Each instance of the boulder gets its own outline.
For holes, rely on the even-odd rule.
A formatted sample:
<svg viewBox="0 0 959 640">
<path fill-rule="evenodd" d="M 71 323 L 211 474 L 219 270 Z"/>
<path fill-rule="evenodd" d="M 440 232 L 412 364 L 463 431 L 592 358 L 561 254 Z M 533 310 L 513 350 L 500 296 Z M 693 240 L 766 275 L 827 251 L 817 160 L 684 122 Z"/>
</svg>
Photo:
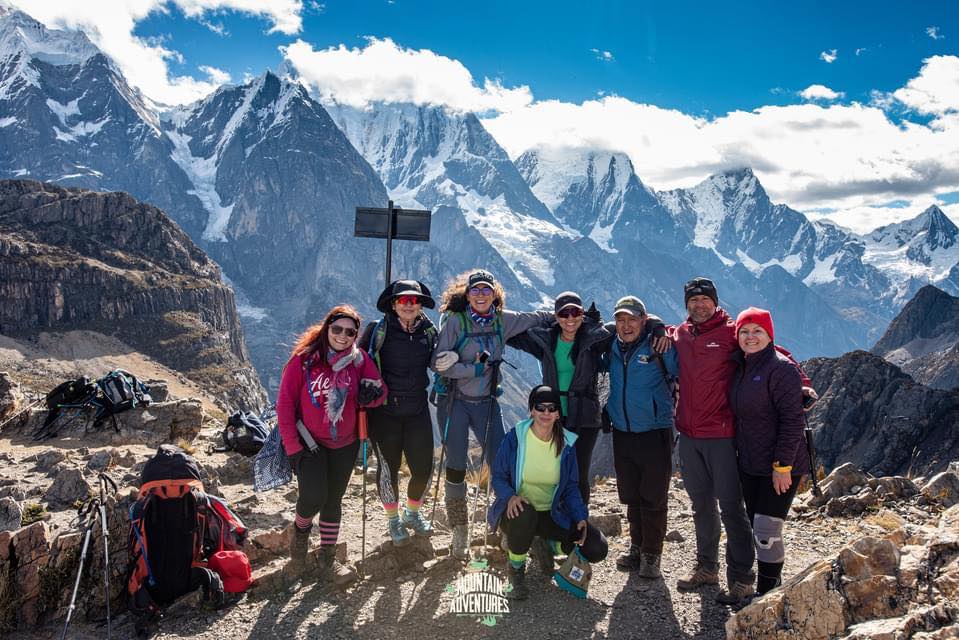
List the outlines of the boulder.
<svg viewBox="0 0 959 640">
<path fill-rule="evenodd" d="M 953 471 L 944 471 L 933 476 L 922 488 L 922 493 L 929 501 L 937 503 L 945 507 L 951 507 L 959 503 L 959 474 Z"/>
<path fill-rule="evenodd" d="M 11 497 L 0 498 L 0 531 L 11 531 L 19 529 L 21 526 L 23 512 L 18 502 Z"/>
<path fill-rule="evenodd" d="M 870 508 L 876 507 L 879 503 L 879 499 L 875 492 L 870 488 L 866 488 L 853 495 L 848 495 L 833 499 L 828 502 L 826 508 L 827 515 L 834 517 L 841 517 L 856 516 L 860 515 Z"/>
<path fill-rule="evenodd" d="M 54 509 L 65 509 L 74 507 L 75 502 L 84 500 L 90 495 L 91 487 L 79 469 L 72 467 L 66 467 L 57 473 L 52 484 L 42 498 Z"/>
<path fill-rule="evenodd" d="M 817 507 L 827 503 L 828 501 L 848 495 L 852 492 L 852 488 L 865 486 L 868 482 L 867 476 L 855 465 L 847 462 L 836 468 L 820 482 L 822 496 L 812 496 L 810 504 Z"/>
<path fill-rule="evenodd" d="M 67 459 L 66 453 L 60 449 L 56 448 L 51 448 L 29 457 L 25 458 L 24 462 L 34 462 L 34 470 L 44 473 L 50 473 L 54 471 L 60 463 Z"/>
<path fill-rule="evenodd" d="M 918 494 L 919 490 L 915 483 L 911 480 L 902 476 L 883 476 L 885 477 L 871 479 L 868 481 L 870 487 L 880 498 L 884 500 L 909 498 Z"/>
<path fill-rule="evenodd" d="M 5 421 L 15 414 L 21 407 L 23 403 L 23 397 L 18 384 L 13 379 L 8 372 L 0 372 L 0 422 Z"/>
</svg>

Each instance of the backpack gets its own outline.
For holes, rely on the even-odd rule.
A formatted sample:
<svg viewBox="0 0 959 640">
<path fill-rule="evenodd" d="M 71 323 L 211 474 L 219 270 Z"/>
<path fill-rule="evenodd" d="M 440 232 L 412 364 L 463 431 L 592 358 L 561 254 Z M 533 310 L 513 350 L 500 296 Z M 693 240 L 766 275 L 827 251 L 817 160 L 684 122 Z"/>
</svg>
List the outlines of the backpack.
<svg viewBox="0 0 959 640">
<path fill-rule="evenodd" d="M 59 408 L 60 405 L 69 404 L 81 401 L 92 391 L 90 378 L 83 376 L 74 380 L 69 380 L 62 383 L 50 391 L 45 397 L 45 403 L 48 410 L 53 411 Z"/>
<path fill-rule="evenodd" d="M 248 411 L 238 411 L 229 417 L 225 428 L 222 433 L 224 446 L 213 450 L 218 452 L 229 451 L 235 451 L 246 456 L 255 456 L 266 442 L 269 436 L 269 428 L 255 413 Z"/>
<path fill-rule="evenodd" d="M 241 549 L 248 531 L 239 518 L 222 499 L 205 494 L 197 462 L 179 447 L 163 444 L 143 468 L 138 498 L 129 508 L 130 531 L 128 543 L 130 559 L 128 567 L 127 592 L 129 609 L 138 617 L 137 627 L 156 618 L 164 608 L 182 596 L 199 588 L 203 589 L 205 598 L 222 604 L 223 586 L 220 577 L 205 566 L 209 556 L 218 551 Z"/>
<path fill-rule="evenodd" d="M 459 311 L 454 314 L 459 317 L 461 333 L 452 350 L 458 353 L 470 338 L 489 335 L 489 332 L 475 332 L 467 330 L 471 327 L 471 321 L 466 311 Z M 430 400 L 435 406 L 438 398 L 444 398 L 449 392 L 451 379 L 438 373 L 433 374 L 433 386 L 430 396 Z M 504 345 L 504 335 L 502 323 L 502 314 L 497 311 L 492 325 L 502 351 Z M 450 314 L 445 315 L 448 322 Z"/>
<path fill-rule="evenodd" d="M 373 331 L 367 351 L 376 364 L 378 370 L 382 371 L 381 363 L 379 353 L 382 347 L 385 342 L 388 322 L 385 315 L 374 325 Z M 434 324 L 430 323 L 425 330 L 427 337 L 432 345 L 431 350 L 435 347 L 438 332 Z"/>
<path fill-rule="evenodd" d="M 152 401 L 148 388 L 132 374 L 122 369 L 117 369 L 109 373 L 95 382 L 100 392 L 99 400 L 101 405 L 98 410 L 93 425 L 94 429 L 98 428 L 107 417 L 111 417 L 115 429 L 119 431 L 114 415 L 140 405 L 148 406 Z"/>
</svg>

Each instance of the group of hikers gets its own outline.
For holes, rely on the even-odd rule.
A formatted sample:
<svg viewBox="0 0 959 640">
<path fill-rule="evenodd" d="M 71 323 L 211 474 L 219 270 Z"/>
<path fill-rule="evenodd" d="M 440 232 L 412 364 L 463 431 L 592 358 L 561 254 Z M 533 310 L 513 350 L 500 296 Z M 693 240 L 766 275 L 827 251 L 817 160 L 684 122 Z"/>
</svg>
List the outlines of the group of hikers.
<svg viewBox="0 0 959 640">
<path fill-rule="evenodd" d="M 441 295 L 439 330 L 423 311 L 437 306 L 427 285 L 415 280 L 396 280 L 386 287 L 376 304 L 383 317 L 363 327 L 359 313 L 350 305 L 339 305 L 301 335 L 283 372 L 276 407 L 279 430 L 299 487 L 290 552 L 291 567 L 304 568 L 314 519 L 319 515 L 319 578 L 341 586 L 355 578 L 355 572 L 335 559 L 342 500 L 359 450 L 358 411 L 367 411 L 370 441 L 378 460 L 377 485 L 392 543 L 405 546 L 413 535 L 431 535 L 431 522 L 421 510 L 433 469 L 434 439 L 429 407 L 432 382 L 445 461 L 445 511 L 452 532 L 451 553 L 462 560 L 470 556 L 470 513 L 466 480 L 470 430 L 482 449 L 482 460 L 490 464 L 494 501 L 487 511 L 487 524 L 505 537 L 511 598 L 527 598 L 527 554 L 551 574 L 556 556 L 575 554 L 587 564 L 607 557 L 608 540 L 589 520 L 590 462 L 600 429 L 611 429 L 618 494 L 626 509 L 630 546 L 616 561 L 617 568 L 651 580 L 661 579 L 660 564 L 666 531 L 668 496 L 676 428 L 682 478 L 692 504 L 696 535 L 696 568 L 676 582 L 682 591 L 718 584 L 721 528 L 725 528 L 726 586 L 715 599 L 736 607 L 779 585 L 784 560 L 783 525 L 800 480 L 810 467 L 803 436 L 804 395 L 816 397 L 797 362 L 775 343 L 771 312 L 749 307 L 734 319 L 720 307 L 716 286 L 706 277 L 688 281 L 683 290 L 688 319 L 669 328 L 634 295 L 618 299 L 609 325 L 573 291 L 557 296 L 552 313 L 508 311 L 503 286 L 485 269 L 459 274 Z M 528 393 L 529 418 L 506 430 L 499 407 L 499 368 L 507 345 L 529 353 L 541 363 L 542 383 Z M 404 505 L 399 499 L 398 470 L 404 456 L 411 473 Z M 308 451 L 297 434 L 300 420 L 320 447 Z M 608 378 L 608 398 L 603 402 L 600 386 Z"/>
</svg>

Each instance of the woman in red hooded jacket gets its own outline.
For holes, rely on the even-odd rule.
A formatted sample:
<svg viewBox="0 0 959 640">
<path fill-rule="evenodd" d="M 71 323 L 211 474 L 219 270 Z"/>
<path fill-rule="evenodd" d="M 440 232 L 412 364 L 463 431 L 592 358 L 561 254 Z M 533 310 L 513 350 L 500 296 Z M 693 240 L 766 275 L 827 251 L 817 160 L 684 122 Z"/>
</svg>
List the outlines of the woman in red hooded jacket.
<svg viewBox="0 0 959 640">
<path fill-rule="evenodd" d="M 355 572 L 337 562 L 335 552 L 341 517 L 341 504 L 358 452 L 357 415 L 360 408 L 379 406 L 386 398 L 386 387 L 373 360 L 355 345 L 361 322 L 359 314 L 350 305 L 339 305 L 331 310 L 321 323 L 308 328 L 298 339 L 283 372 L 276 405 L 278 424 L 284 447 L 298 481 L 298 495 L 290 553 L 292 566 L 299 572 L 305 565 L 313 519 L 319 513 L 321 551 L 319 561 L 320 579 L 341 586 L 355 579 Z M 306 449 L 297 429 L 297 421 L 301 421 L 318 446 L 314 452 Z"/>
<path fill-rule="evenodd" d="M 760 595 L 780 585 L 784 559 L 783 526 L 800 480 L 810 469 L 804 439 L 802 378 L 795 364 L 775 349 L 773 322 L 769 311 L 748 307 L 736 319 L 736 334 L 742 352 L 729 388 L 729 403 L 735 417 L 735 435 L 740 478 L 748 517 L 751 521 L 758 563 L 756 591 Z"/>
</svg>

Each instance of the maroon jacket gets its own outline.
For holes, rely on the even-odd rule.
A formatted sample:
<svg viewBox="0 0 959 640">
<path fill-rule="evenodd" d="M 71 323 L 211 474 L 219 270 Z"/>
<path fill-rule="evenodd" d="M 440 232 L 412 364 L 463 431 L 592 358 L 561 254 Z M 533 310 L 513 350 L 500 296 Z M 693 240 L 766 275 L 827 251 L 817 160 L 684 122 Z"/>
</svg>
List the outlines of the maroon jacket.
<svg viewBox="0 0 959 640">
<path fill-rule="evenodd" d="M 741 355 L 735 329 L 735 321 L 720 307 L 705 323 L 695 325 L 690 318 L 672 330 L 672 336 L 679 360 L 679 399 L 676 410 L 676 427 L 681 433 L 694 438 L 729 438 L 735 436 L 735 426 L 733 412 L 729 407 L 727 395 L 729 383 L 737 365 L 736 354 Z M 788 351 L 777 345 L 775 349 L 785 356 L 797 370 L 804 385 L 811 386 L 810 381 Z"/>
<path fill-rule="evenodd" d="M 736 418 L 736 442 L 740 470 L 751 475 L 771 476 L 773 462 L 792 467 L 792 475 L 801 475 L 809 471 L 809 461 L 805 445 L 802 397 L 802 379 L 794 363 L 778 351 L 771 343 L 763 351 L 749 356 L 737 355 L 738 364 L 729 387 L 729 404 Z"/>
<path fill-rule="evenodd" d="M 728 383 L 737 365 L 732 356 L 739 350 L 735 332 L 735 323 L 722 308 L 718 308 L 714 316 L 702 324 L 696 325 L 689 319 L 675 328 L 673 336 L 679 362 L 679 399 L 676 412 L 676 427 L 681 433 L 694 438 L 729 438 L 734 436 L 734 419 L 727 400 Z"/>
</svg>

